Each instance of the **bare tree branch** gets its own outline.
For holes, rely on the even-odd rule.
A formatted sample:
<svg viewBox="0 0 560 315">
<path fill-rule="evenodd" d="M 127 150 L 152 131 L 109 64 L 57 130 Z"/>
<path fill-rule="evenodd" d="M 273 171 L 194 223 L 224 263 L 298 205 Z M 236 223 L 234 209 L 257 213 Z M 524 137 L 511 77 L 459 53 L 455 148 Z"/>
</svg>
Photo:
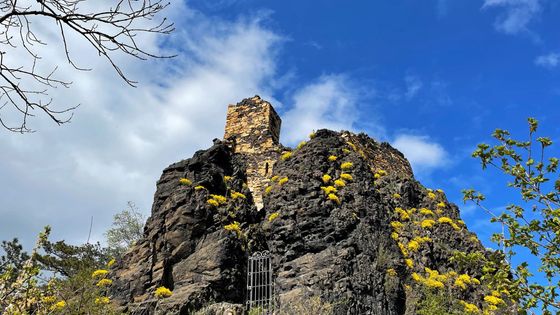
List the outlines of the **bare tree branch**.
<svg viewBox="0 0 560 315">
<path fill-rule="evenodd" d="M 53 101 L 49 94 L 50 89 L 61 87 L 68 88 L 72 82 L 56 76 L 57 66 L 53 65 L 50 71 L 39 70 L 37 64 L 42 58 L 37 51 L 46 44 L 37 35 L 37 31 L 34 27 L 33 20 L 40 19 L 49 21 L 58 29 L 63 51 L 69 64 L 75 69 L 81 71 L 92 70 L 78 66 L 71 52 L 68 36 L 72 34 L 86 41 L 88 45 L 109 63 L 120 77 L 129 85 L 135 87 L 137 82 L 128 77 L 115 60 L 118 54 L 128 55 L 141 60 L 152 58 L 168 58 L 173 56 L 162 56 L 148 51 L 138 42 L 141 34 L 170 34 L 175 28 L 165 17 L 157 18 L 170 3 L 163 0 L 119 0 L 115 1 L 93 0 L 0 0 L 0 125 L 10 131 L 23 133 L 34 131 L 28 126 L 29 118 L 39 113 L 47 116 L 58 125 L 66 124 L 72 117 L 72 113 L 79 105 L 67 105 L 62 111 L 51 108 Z M 14 57 L 10 54 L 17 49 L 24 52 L 29 59 L 29 64 L 13 64 Z M 83 9 L 90 3 L 99 6 L 99 2 L 114 5 L 101 10 Z M 15 125 L 3 113 L 8 109 L 20 116 Z"/>
</svg>

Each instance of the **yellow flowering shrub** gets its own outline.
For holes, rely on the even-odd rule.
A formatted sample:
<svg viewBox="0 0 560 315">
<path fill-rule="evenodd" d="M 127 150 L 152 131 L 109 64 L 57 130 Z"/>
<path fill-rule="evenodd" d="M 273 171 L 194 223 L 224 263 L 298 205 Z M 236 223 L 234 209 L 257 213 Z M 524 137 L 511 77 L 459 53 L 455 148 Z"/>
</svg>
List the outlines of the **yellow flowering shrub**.
<svg viewBox="0 0 560 315">
<path fill-rule="evenodd" d="M 469 275 L 465 274 L 460 274 L 455 280 L 454 285 L 464 290 L 467 288 L 467 285 L 472 283 L 471 277 Z"/>
<path fill-rule="evenodd" d="M 344 187 L 346 184 L 343 180 L 339 179 L 338 179 L 334 181 L 335 186 L 340 187 Z"/>
<path fill-rule="evenodd" d="M 192 181 L 190 179 L 186 178 L 180 178 L 179 181 L 180 184 L 185 185 L 191 185 L 192 183 Z"/>
<path fill-rule="evenodd" d="M 463 305 L 465 313 L 470 314 L 480 314 L 480 311 L 478 307 L 474 304 L 469 303 L 465 301 L 461 300 L 460 303 L 461 304 Z"/>
<path fill-rule="evenodd" d="M 333 193 L 329 193 L 331 194 L 328 194 L 328 199 L 333 201 L 337 203 L 338 204 L 340 204 L 341 203 L 339 198 Z"/>
<path fill-rule="evenodd" d="M 233 199 L 239 199 L 237 198 L 246 199 L 246 196 L 244 194 L 237 192 L 233 191 L 232 190 L 230 194 Z"/>
<path fill-rule="evenodd" d="M 271 213 L 268 218 L 268 221 L 271 222 L 277 218 L 279 217 L 279 213 L 277 212 L 273 212 L 275 213 Z"/>
<path fill-rule="evenodd" d="M 441 194 L 445 192 L 441 189 L 438 189 L 435 191 Z"/>
<path fill-rule="evenodd" d="M 58 302 L 53 305 L 52 305 L 50 309 L 54 311 L 59 311 L 63 309 L 67 306 L 67 303 L 64 301 L 58 301 Z M 16 314 L 18 314 L 17 312 Z"/>
<path fill-rule="evenodd" d="M 434 214 L 434 212 L 426 208 L 422 208 L 419 210 L 420 214 L 424 215 L 428 215 L 433 216 Z"/>
<path fill-rule="evenodd" d="M 436 270 L 432 270 L 429 268 L 425 268 L 425 270 L 428 275 L 427 277 L 424 277 L 416 273 L 413 273 L 412 276 L 413 280 L 430 288 L 434 288 L 439 289 L 444 287 L 445 286 L 444 282 L 446 282 L 448 278 L 447 275 L 443 275 L 441 274 Z"/>
<path fill-rule="evenodd" d="M 394 230 L 398 230 L 402 229 L 403 225 L 401 222 L 397 221 L 393 221 L 389 224 L 393 227 Z"/>
<path fill-rule="evenodd" d="M 224 181 L 224 182 L 228 182 L 233 178 L 231 176 L 227 176 L 227 175 L 223 177 Z"/>
<path fill-rule="evenodd" d="M 409 212 L 408 212 L 403 209 L 399 207 L 397 207 L 396 209 L 395 207 L 395 212 L 398 216 L 399 215 L 401 221 L 405 221 L 410 219 L 410 215 Z"/>
<path fill-rule="evenodd" d="M 447 217 L 440 217 L 438 220 L 438 222 L 444 224 L 448 224 L 452 226 L 455 230 L 460 230 L 460 228 L 451 218 Z"/>
<path fill-rule="evenodd" d="M 235 221 L 232 223 L 224 226 L 225 231 L 226 230 L 235 232 L 239 235 L 241 232 L 241 230 L 240 223 L 236 221 Z"/>
<path fill-rule="evenodd" d="M 265 189 L 265 194 L 267 194 L 271 192 L 273 188 L 272 186 L 267 186 Z"/>
<path fill-rule="evenodd" d="M 348 170 L 352 168 L 353 167 L 353 163 L 351 162 L 343 162 L 340 166 L 341 169 L 344 170 Z"/>
<path fill-rule="evenodd" d="M 195 187 L 195 190 L 204 190 L 207 188 L 203 187 L 205 186 L 199 185 Z"/>
<path fill-rule="evenodd" d="M 336 161 L 338 157 L 334 155 L 330 155 L 328 158 L 328 161 L 332 162 Z"/>
<path fill-rule="evenodd" d="M 228 201 L 227 200 L 225 196 L 218 195 L 212 194 L 209 196 L 219 204 L 219 205 L 224 204 Z"/>
<path fill-rule="evenodd" d="M 326 174 L 325 173 L 322 177 L 322 179 L 323 183 L 327 184 L 328 183 L 331 181 L 332 177 L 330 175 Z"/>
<path fill-rule="evenodd" d="M 352 181 L 353 179 L 352 175 L 347 173 L 344 173 L 340 174 L 340 179 L 347 181 Z"/>
<path fill-rule="evenodd" d="M 435 223 L 435 221 L 430 219 L 426 219 L 422 221 L 421 222 L 420 224 L 422 228 L 429 228 L 433 227 L 433 226 Z"/>
<path fill-rule="evenodd" d="M 278 177 L 280 176 L 276 175 L 272 177 L 271 176 L 271 181 L 275 182 L 276 181 L 280 178 Z"/>
<path fill-rule="evenodd" d="M 440 202 L 436 205 L 437 207 L 438 208 L 445 208 L 446 206 L 444 202 Z"/>
<path fill-rule="evenodd" d="M 493 295 L 489 295 L 491 296 L 486 296 L 484 297 L 484 301 L 491 305 L 496 305 L 494 306 L 500 305 L 505 303 L 503 299 L 500 298 Z"/>
<path fill-rule="evenodd" d="M 96 286 L 100 287 L 104 287 L 109 286 L 112 284 L 112 280 L 111 279 L 107 279 L 105 278 L 100 280 L 99 280 L 96 285 Z"/>
<path fill-rule="evenodd" d="M 399 234 L 395 232 L 392 232 L 391 234 L 391 238 L 395 240 L 398 240 L 399 236 Z"/>
<path fill-rule="evenodd" d="M 109 268 L 116 263 L 116 261 L 113 257 L 107 264 L 108 269 Z"/>
<path fill-rule="evenodd" d="M 297 145 L 296 149 L 298 150 L 302 148 L 307 143 L 306 141 L 302 141 Z"/>
<path fill-rule="evenodd" d="M 405 245 L 404 244 L 399 242 L 398 245 L 401 252 L 404 257 L 408 257 L 408 251 Z"/>
<path fill-rule="evenodd" d="M 209 199 L 208 201 L 207 199 L 207 204 L 208 204 L 215 207 L 219 207 L 220 204 L 218 203 L 219 202 L 213 199 Z"/>
<path fill-rule="evenodd" d="M 157 288 L 154 293 L 155 296 L 160 299 L 169 297 L 173 294 L 171 290 L 163 286 L 161 286 Z"/>
<path fill-rule="evenodd" d="M 284 161 L 289 159 L 290 157 L 291 159 L 292 153 L 293 152 L 288 152 L 290 151 L 283 153 L 281 156 L 281 160 L 283 160 Z"/>
<path fill-rule="evenodd" d="M 278 181 L 279 186 L 280 185 L 282 185 L 286 183 L 287 181 L 288 183 L 288 177 L 284 177 L 282 178 Z"/>
<path fill-rule="evenodd" d="M 409 251 L 413 252 L 417 251 L 420 247 L 420 245 L 417 241 L 413 240 L 411 240 L 408 244 L 407 246 Z"/>
<path fill-rule="evenodd" d="M 314 139 L 316 135 L 316 132 L 314 131 L 310 133 L 309 136 L 310 139 Z"/>
<path fill-rule="evenodd" d="M 412 259 L 405 259 L 405 264 L 408 268 L 412 269 L 414 267 L 414 263 Z"/>
<path fill-rule="evenodd" d="M 102 269 L 97 269 L 99 270 L 95 270 L 92 274 L 92 278 L 94 279 L 98 279 L 105 278 L 108 273 L 108 270 Z"/>
<path fill-rule="evenodd" d="M 110 299 L 107 297 L 98 297 L 96 298 L 95 299 L 95 304 L 105 305 L 110 303 Z"/>
<path fill-rule="evenodd" d="M 396 277 L 397 276 L 397 272 L 394 270 L 396 269 L 390 268 L 386 270 L 387 275 L 388 275 L 392 277 Z"/>
<path fill-rule="evenodd" d="M 428 196 L 429 199 L 433 199 L 432 200 L 436 198 L 436 195 L 432 192 L 428 192 L 427 196 Z"/>
<path fill-rule="evenodd" d="M 397 193 L 394 193 L 393 196 L 393 198 L 398 199 L 402 198 L 401 197 L 401 195 Z"/>
<path fill-rule="evenodd" d="M 325 187 L 321 187 L 321 191 L 322 189 L 325 193 L 327 195 L 334 193 L 338 192 L 337 191 L 337 189 L 333 186 L 327 186 Z"/>
</svg>

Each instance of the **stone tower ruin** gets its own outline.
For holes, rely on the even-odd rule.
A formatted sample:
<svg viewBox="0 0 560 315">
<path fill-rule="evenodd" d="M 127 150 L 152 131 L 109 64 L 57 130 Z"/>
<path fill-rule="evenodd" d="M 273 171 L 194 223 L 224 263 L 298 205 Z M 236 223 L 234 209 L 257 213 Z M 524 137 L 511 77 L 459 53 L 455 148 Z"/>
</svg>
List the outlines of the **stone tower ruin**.
<svg viewBox="0 0 560 315">
<path fill-rule="evenodd" d="M 252 193 L 257 209 L 262 209 L 263 205 L 262 195 L 266 186 L 275 163 L 282 152 L 282 146 L 279 141 L 281 124 L 281 120 L 271 104 L 257 96 L 243 100 L 237 104 L 228 106 L 225 130 L 224 139 L 230 143 L 234 152 L 246 155 L 247 165 L 247 184 Z"/>
</svg>

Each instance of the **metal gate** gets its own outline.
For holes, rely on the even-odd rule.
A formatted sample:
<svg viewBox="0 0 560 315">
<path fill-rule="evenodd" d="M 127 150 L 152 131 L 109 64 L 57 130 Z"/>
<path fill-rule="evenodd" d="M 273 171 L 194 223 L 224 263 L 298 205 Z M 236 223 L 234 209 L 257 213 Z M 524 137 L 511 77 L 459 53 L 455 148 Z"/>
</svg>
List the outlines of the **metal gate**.
<svg viewBox="0 0 560 315">
<path fill-rule="evenodd" d="M 269 251 L 265 251 L 261 252 L 256 252 L 248 258 L 247 285 L 247 309 L 250 315 L 268 315 L 273 314 L 274 306 L 274 292 L 273 273 L 271 261 L 271 256 Z"/>
</svg>

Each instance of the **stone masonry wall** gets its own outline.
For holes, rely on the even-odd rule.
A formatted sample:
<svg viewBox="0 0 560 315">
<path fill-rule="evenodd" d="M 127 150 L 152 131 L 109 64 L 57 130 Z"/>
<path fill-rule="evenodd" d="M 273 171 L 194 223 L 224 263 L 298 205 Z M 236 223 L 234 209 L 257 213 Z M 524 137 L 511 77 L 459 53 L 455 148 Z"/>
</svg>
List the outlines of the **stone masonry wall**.
<svg viewBox="0 0 560 315">
<path fill-rule="evenodd" d="M 234 105 L 229 105 L 227 112 L 224 140 L 230 140 L 234 153 L 241 153 L 246 156 L 247 166 L 247 183 L 252 193 L 257 208 L 261 209 L 263 205 L 262 196 L 275 163 L 278 159 L 282 149 L 279 140 L 281 120 L 270 103 L 257 96 L 251 98 L 245 99 Z"/>
</svg>

